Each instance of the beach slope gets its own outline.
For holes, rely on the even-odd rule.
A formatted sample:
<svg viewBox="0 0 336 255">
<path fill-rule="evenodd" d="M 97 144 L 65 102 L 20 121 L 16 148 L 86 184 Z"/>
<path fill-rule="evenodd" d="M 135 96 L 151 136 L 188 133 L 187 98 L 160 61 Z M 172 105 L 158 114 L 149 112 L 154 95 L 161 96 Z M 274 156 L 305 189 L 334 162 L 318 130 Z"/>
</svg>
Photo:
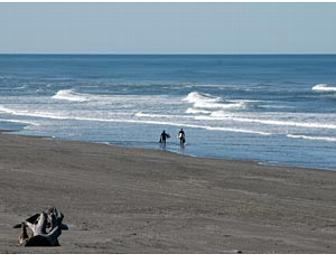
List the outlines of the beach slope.
<svg viewBox="0 0 336 255">
<path fill-rule="evenodd" d="M 187 157 L 161 151 L 122 148 L 101 144 L 78 142 L 70 142 L 40 138 L 0 134 L 0 253 L 202 253 L 233 253 L 239 251 L 246 253 L 336 253 L 336 172 L 290 168 L 264 166 L 251 162 L 208 159 Z M 48 207 L 55 206 L 65 214 L 64 222 L 70 226 L 70 231 L 64 231 L 60 238 L 61 247 L 52 248 L 28 248 L 16 246 L 18 230 L 11 227 L 27 217 Z"/>
</svg>

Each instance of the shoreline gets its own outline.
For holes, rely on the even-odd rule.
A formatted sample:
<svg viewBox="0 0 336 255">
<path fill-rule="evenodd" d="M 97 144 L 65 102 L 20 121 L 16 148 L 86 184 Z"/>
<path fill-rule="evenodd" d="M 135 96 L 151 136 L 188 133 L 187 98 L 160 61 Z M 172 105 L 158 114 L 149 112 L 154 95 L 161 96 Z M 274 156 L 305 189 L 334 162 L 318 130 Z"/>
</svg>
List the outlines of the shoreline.
<svg viewBox="0 0 336 255">
<path fill-rule="evenodd" d="M 321 168 L 301 166 L 281 164 L 282 163 L 271 163 L 267 161 L 248 159 L 239 159 L 220 157 L 207 157 L 199 156 L 191 154 L 186 154 L 180 153 L 176 151 L 168 150 L 157 149 L 151 148 L 135 147 L 107 142 L 96 142 L 92 141 L 74 140 L 69 140 L 65 139 L 57 138 L 53 136 L 48 136 L 30 135 L 14 133 L 18 131 L 12 130 L 0 130 L 0 134 L 9 134 L 20 136 L 34 137 L 39 138 L 46 139 L 63 141 L 70 142 L 77 142 L 101 144 L 112 146 L 115 146 L 119 148 L 135 149 L 153 151 L 161 151 L 171 153 L 178 155 L 194 158 L 214 160 L 234 161 L 243 162 L 248 162 L 253 163 L 257 165 L 267 166 L 271 167 L 290 168 L 309 170 L 326 171 L 336 172 L 336 167 L 335 169 L 327 168 Z"/>
<path fill-rule="evenodd" d="M 191 157 L 164 151 L 145 149 L 133 149 L 112 145 L 74 141 L 70 141 L 12 134 L 0 134 L 0 253 L 11 253 L 235 253 L 239 251 L 246 253 L 336 253 L 336 222 L 334 216 L 336 212 L 336 173 L 332 171 L 259 165 L 255 162 Z M 18 230 L 11 227 L 27 217 L 49 206 L 55 206 L 65 214 L 64 223 L 69 225 L 70 231 L 64 231 L 60 238 L 61 247 L 49 248 L 28 248 L 16 246 Z"/>
</svg>

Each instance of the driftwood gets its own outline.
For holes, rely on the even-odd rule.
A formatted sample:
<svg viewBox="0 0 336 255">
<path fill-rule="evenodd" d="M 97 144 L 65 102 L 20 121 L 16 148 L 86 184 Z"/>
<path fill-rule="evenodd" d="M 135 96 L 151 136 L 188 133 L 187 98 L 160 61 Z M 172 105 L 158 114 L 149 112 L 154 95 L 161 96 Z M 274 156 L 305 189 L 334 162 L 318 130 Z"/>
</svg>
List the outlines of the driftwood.
<svg viewBox="0 0 336 255">
<path fill-rule="evenodd" d="M 66 230 L 69 228 L 64 224 L 62 223 L 64 216 L 62 213 L 55 208 L 50 208 L 45 211 L 39 214 L 35 214 L 20 224 L 15 225 L 14 228 L 21 228 L 21 233 L 18 239 L 18 244 L 22 246 L 59 246 L 58 238 L 61 234 L 62 230 Z"/>
</svg>

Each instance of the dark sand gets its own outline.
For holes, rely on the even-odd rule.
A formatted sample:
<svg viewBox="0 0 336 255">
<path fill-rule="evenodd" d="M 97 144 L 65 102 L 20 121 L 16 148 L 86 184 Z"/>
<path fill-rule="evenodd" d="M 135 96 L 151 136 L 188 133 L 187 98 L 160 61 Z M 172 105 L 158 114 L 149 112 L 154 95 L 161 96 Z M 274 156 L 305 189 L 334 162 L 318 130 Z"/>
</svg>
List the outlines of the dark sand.
<svg viewBox="0 0 336 255">
<path fill-rule="evenodd" d="M 336 172 L 264 166 L 252 162 L 230 161 L 186 157 L 166 152 L 120 148 L 112 146 L 79 142 L 69 142 L 2 134 L 0 138 L 0 253 L 23 253 L 222 253 L 240 250 L 244 253 L 336 253 Z M 52 205 L 55 206 L 65 214 L 64 222 L 70 226 L 70 231 L 64 231 L 60 239 L 61 247 L 51 248 L 28 248 L 15 246 L 19 230 L 11 227 L 27 217 Z"/>
</svg>

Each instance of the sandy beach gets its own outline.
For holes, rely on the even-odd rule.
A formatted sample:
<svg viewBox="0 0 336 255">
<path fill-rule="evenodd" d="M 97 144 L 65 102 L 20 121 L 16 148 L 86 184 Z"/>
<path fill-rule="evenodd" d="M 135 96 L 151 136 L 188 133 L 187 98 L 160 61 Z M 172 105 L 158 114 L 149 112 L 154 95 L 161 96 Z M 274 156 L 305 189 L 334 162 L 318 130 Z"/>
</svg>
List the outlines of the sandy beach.
<svg viewBox="0 0 336 255">
<path fill-rule="evenodd" d="M 0 134 L 0 253 L 11 253 L 234 253 L 238 251 L 245 253 L 336 253 L 336 172 L 327 171 L 265 166 L 250 162 L 194 158 L 161 151 L 122 148 L 108 145 L 79 142 L 69 142 L 44 138 L 18 136 L 11 134 Z M 48 207 L 55 206 L 65 214 L 64 222 L 70 226 L 70 231 L 64 231 L 60 238 L 61 247 L 53 248 L 33 248 L 17 247 L 16 243 L 19 230 L 11 227 L 27 217 Z"/>
</svg>

